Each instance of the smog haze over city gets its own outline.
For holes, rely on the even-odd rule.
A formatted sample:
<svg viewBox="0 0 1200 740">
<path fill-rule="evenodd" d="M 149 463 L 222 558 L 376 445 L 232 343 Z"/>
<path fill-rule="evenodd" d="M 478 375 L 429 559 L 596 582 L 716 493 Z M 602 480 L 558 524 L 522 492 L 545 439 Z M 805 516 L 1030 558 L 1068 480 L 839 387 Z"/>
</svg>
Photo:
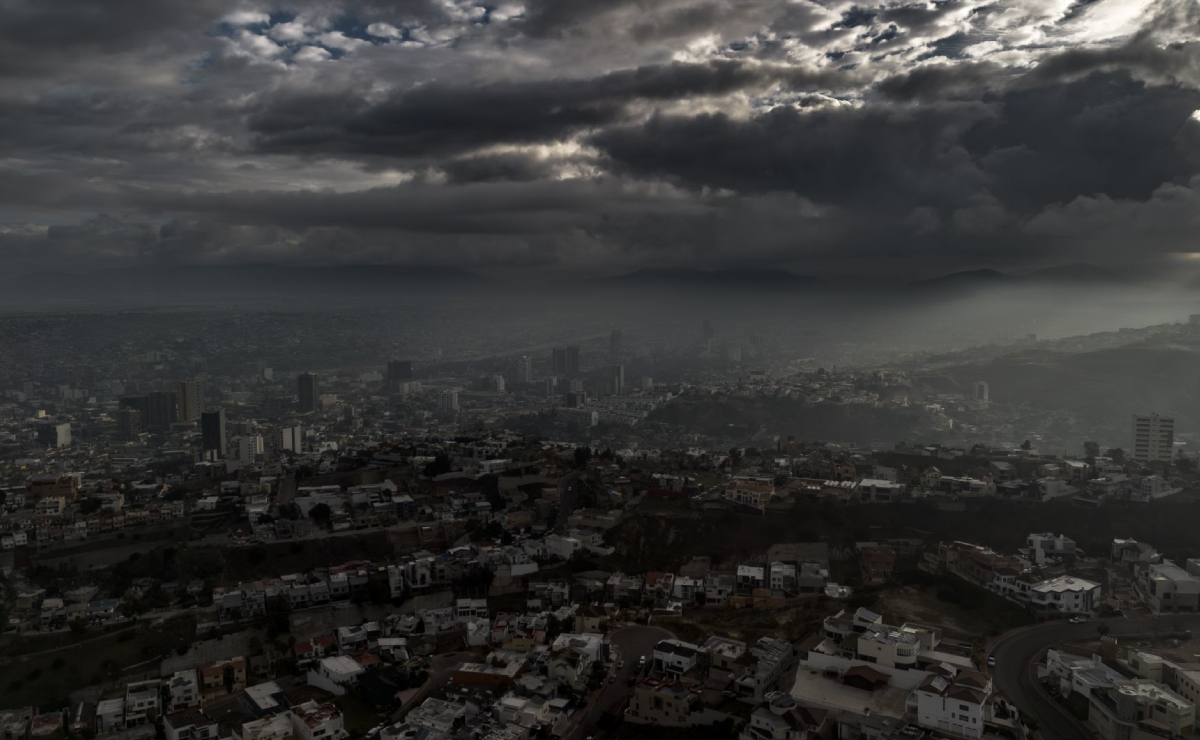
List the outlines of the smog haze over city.
<svg viewBox="0 0 1200 740">
<path fill-rule="evenodd" d="M 0 740 L 1183 740 L 1194 736 L 1200 683 L 1200 98 L 1200 4 L 1180 0 L 0 0 Z"/>
</svg>

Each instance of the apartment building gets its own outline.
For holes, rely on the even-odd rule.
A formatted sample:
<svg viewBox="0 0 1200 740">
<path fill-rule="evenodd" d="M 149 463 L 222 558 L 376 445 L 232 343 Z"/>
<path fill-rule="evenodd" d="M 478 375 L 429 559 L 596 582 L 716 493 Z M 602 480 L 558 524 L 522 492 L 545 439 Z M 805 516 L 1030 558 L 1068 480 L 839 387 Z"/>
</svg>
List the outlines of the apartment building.
<svg viewBox="0 0 1200 740">
<path fill-rule="evenodd" d="M 1136 414 L 1132 416 L 1133 459 L 1139 463 L 1160 462 L 1171 462 L 1174 450 L 1174 417 L 1153 413 L 1148 414 Z"/>
</svg>

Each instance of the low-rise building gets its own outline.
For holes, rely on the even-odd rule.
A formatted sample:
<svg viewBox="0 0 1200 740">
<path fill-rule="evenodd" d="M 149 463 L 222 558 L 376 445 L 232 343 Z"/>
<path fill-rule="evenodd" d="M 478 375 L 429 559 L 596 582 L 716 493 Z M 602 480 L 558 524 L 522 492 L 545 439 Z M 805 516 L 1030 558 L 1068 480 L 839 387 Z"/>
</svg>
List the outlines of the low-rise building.
<svg viewBox="0 0 1200 740">
<path fill-rule="evenodd" d="M 992 680 L 984 674 L 974 670 L 962 670 L 952 679 L 937 675 L 930 676 L 915 689 L 909 701 L 915 703 L 917 721 L 920 726 L 934 730 L 939 730 L 967 738 L 981 738 L 985 730 L 985 725 L 992 715 Z"/>
<path fill-rule="evenodd" d="M 1134 581 L 1135 589 L 1148 607 L 1156 613 L 1190 613 L 1200 611 L 1200 578 L 1190 573 L 1169 560 L 1163 559 L 1161 563 L 1152 563 L 1143 565 L 1136 570 Z"/>
<path fill-rule="evenodd" d="M 1190 736 L 1194 730 L 1195 705 L 1158 682 L 1142 679 L 1122 682 L 1112 687 L 1098 688 L 1090 692 L 1088 720 L 1102 740 L 1153 740 L 1157 738 Z"/>
<path fill-rule="evenodd" d="M 319 704 L 315 701 L 311 700 L 293 707 L 289 711 L 289 717 L 297 740 L 341 740 L 349 735 L 344 728 L 344 722 L 341 711 L 332 703 Z"/>
</svg>

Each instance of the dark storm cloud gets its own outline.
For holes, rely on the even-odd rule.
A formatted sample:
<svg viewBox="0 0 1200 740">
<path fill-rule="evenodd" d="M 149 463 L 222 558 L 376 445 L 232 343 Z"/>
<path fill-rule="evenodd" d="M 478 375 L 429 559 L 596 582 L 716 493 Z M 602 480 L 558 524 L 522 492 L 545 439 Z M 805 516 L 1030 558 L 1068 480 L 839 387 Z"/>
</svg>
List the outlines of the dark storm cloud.
<svg viewBox="0 0 1200 740">
<path fill-rule="evenodd" d="M 925 202 L 948 203 L 982 186 L 982 175 L 959 141 L 967 128 L 993 114 L 989 106 L 971 103 L 894 109 L 880 108 L 831 108 L 802 113 L 790 107 L 780 107 L 743 121 L 719 113 L 692 117 L 658 116 L 644 125 L 615 128 L 599 133 L 591 140 L 621 168 L 644 177 L 664 177 L 694 188 L 712 187 L 751 192 L 790 191 L 824 203 L 869 208 L 901 208 Z"/>
<path fill-rule="evenodd" d="M 532 143 L 557 140 L 577 130 L 601 126 L 620 120 L 631 103 L 642 101 L 668 101 L 700 96 L 722 95 L 752 87 L 778 83 L 796 89 L 852 84 L 855 78 L 849 74 L 728 61 L 715 61 L 705 64 L 674 63 L 622 70 L 591 79 L 558 79 L 467 86 L 433 83 L 394 94 L 372 106 L 351 92 L 299 94 L 285 93 L 267 99 L 248 121 L 257 149 L 261 152 L 418 158 L 459 153 L 495 143 Z"/>
<path fill-rule="evenodd" d="M 1105 195 L 1114 198 L 1146 198 L 1162 184 L 1184 180 L 1199 170 L 1200 154 L 1186 132 L 1197 124 L 1191 117 L 1200 106 L 1200 91 L 1177 87 L 1156 87 L 1131 79 L 1127 73 L 1096 74 L 1068 83 L 1010 92 L 1001 97 L 999 115 L 982 122 L 965 137 L 967 147 L 987 171 L 991 190 L 1013 209 L 1035 210 L 1080 196 Z"/>
<path fill-rule="evenodd" d="M 859 4 L 765 0 L 502 0 L 484 7 L 469 0 L 286 0 L 259 5 L 249 0 L 120 0 L 109 2 L 0 0 L 0 239 L 0 265 L 119 263 L 123 260 L 436 262 L 471 265 L 585 265 L 781 263 L 903 259 L 917 271 L 968 265 L 1101 259 L 1144 234 L 1150 253 L 1179 248 L 1194 236 L 1200 156 L 1200 7 L 1193 1 L 1156 0 L 1136 25 L 1113 29 L 1118 0 L 1058 4 L 983 0 Z"/>
<path fill-rule="evenodd" d="M 1075 49 L 1052 56 L 1038 65 L 1027 77 L 1028 82 L 1036 85 L 1067 80 L 1096 72 L 1124 71 L 1140 79 L 1160 85 L 1173 85 L 1200 86 L 1200 42 L 1180 43 L 1161 46 L 1144 37 L 1139 37 L 1117 48 L 1099 49 Z"/>
<path fill-rule="evenodd" d="M 464 157 L 442 163 L 441 168 L 452 183 L 489 182 L 501 182 L 506 181 L 525 182 L 543 179 L 552 175 L 555 170 L 554 162 L 546 158 L 519 152 L 504 153 Z"/>
<path fill-rule="evenodd" d="M 992 86 L 1005 78 L 1006 72 L 997 65 L 986 62 L 972 63 L 927 65 L 905 73 L 888 77 L 877 84 L 874 89 L 889 99 L 900 101 L 931 101 L 954 97 L 978 97 Z"/>
</svg>

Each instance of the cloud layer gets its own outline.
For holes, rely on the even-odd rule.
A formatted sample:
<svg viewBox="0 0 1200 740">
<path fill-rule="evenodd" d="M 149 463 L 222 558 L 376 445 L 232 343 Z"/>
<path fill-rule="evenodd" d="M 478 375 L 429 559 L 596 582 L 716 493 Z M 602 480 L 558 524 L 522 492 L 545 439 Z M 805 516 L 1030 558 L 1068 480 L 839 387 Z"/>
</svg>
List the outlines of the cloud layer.
<svg viewBox="0 0 1200 740">
<path fill-rule="evenodd" d="M 148 262 L 438 264 L 504 268 L 609 271 L 643 266 L 756 264 L 826 275 L 919 275 L 984 265 L 1015 268 L 1076 261 L 1159 264 L 1196 250 L 1200 186 L 1200 17 L 1195 3 L 1170 0 L 892 0 L 864 5 L 845 0 L 533 0 L 478 3 L 468 0 L 359 1 L 115 0 L 111 2 L 0 0 L 0 270 L 86 269 Z"/>
</svg>

